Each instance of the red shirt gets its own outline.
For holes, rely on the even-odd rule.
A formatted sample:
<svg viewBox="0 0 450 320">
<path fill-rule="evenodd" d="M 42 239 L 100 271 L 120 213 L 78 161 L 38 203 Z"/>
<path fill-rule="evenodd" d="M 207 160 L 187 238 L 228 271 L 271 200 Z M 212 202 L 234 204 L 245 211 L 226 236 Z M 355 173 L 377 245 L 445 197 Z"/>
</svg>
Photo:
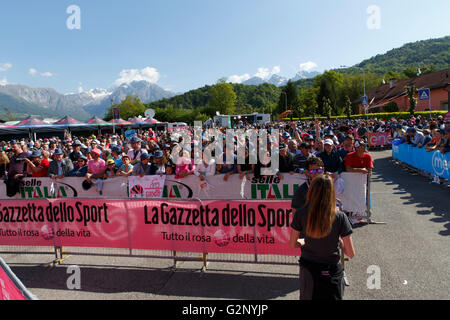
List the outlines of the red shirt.
<svg viewBox="0 0 450 320">
<path fill-rule="evenodd" d="M 353 153 L 349 153 L 345 159 L 345 163 L 344 161 L 345 166 L 349 166 L 355 168 L 368 168 L 366 169 L 374 168 L 373 163 L 372 156 L 368 153 L 364 153 L 362 157 L 359 157 L 356 152 L 351 152 Z"/>
<path fill-rule="evenodd" d="M 44 158 L 40 163 L 38 166 L 38 168 L 42 168 L 43 169 L 39 172 L 33 172 L 32 177 L 47 177 L 48 173 L 49 162 L 48 160 Z"/>
</svg>

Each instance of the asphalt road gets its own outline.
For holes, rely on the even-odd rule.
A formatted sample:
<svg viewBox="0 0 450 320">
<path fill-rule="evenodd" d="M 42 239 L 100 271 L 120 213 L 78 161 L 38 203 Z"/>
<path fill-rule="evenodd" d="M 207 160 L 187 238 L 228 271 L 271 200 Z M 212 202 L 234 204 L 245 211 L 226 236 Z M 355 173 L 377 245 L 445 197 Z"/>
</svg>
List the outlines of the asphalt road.
<svg viewBox="0 0 450 320">
<path fill-rule="evenodd" d="M 355 228 L 353 237 L 357 256 L 345 263 L 346 273 L 351 286 L 346 288 L 345 299 L 352 300 L 393 299 L 397 300 L 422 299 L 450 299 L 450 188 L 431 184 L 429 179 L 411 174 L 391 162 L 391 150 L 372 152 L 375 162 L 375 168 L 372 180 L 372 216 L 375 221 L 387 223 L 360 226 Z M 9 254 L 1 253 L 2 257 L 28 289 L 41 300 L 68 300 L 74 299 L 117 300 L 145 299 L 162 300 L 207 299 L 295 300 L 299 297 L 297 265 L 286 265 L 210 262 L 206 272 L 202 272 L 202 263 L 197 261 L 179 262 L 175 271 L 172 259 L 138 258 L 127 258 L 71 255 L 60 265 L 53 266 L 49 264 L 55 257 L 51 254 Z M 67 280 L 72 274 L 68 274 L 68 266 L 77 265 L 80 269 L 81 289 L 68 289 Z M 379 282 L 374 281 L 374 270 L 380 272 Z M 285 261 L 295 262 L 295 257 Z"/>
</svg>

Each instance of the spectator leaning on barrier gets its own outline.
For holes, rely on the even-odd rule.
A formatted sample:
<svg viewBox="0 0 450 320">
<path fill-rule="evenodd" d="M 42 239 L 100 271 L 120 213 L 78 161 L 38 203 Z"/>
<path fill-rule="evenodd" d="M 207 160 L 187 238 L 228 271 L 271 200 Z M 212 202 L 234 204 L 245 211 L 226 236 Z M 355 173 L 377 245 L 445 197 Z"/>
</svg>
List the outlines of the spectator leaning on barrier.
<svg viewBox="0 0 450 320">
<path fill-rule="evenodd" d="M 145 177 L 143 176 L 147 175 L 153 175 L 156 171 L 156 167 L 152 164 L 154 163 L 150 163 L 151 159 L 151 155 L 147 153 L 143 153 L 140 157 L 140 162 L 138 162 L 134 165 L 132 173 L 133 176 Z"/>
<path fill-rule="evenodd" d="M 424 137 L 423 133 L 415 128 L 410 128 L 408 134 L 410 137 L 410 145 L 411 143 L 414 147 L 418 147 L 419 145 L 423 145 L 424 141 Z"/>
<path fill-rule="evenodd" d="M 133 165 L 137 164 L 141 159 L 141 156 L 148 153 L 146 149 L 142 149 L 141 146 L 141 139 L 137 137 L 133 137 L 130 139 L 131 147 L 131 148 L 127 153 Z"/>
<path fill-rule="evenodd" d="M 26 164 L 25 159 L 31 155 L 27 152 L 24 152 L 20 144 L 16 140 L 11 140 L 10 144 L 13 154 L 10 159 L 9 166 L 7 174 L 7 178 L 5 182 L 7 189 L 7 196 L 12 197 L 19 191 L 20 181 L 27 175 L 26 170 Z"/>
<path fill-rule="evenodd" d="M 368 153 L 366 151 L 367 144 L 361 141 L 355 141 L 355 152 L 348 154 L 345 160 L 345 166 L 347 172 L 354 172 L 366 174 L 372 174 L 372 169 L 374 168 L 373 163 L 372 156 Z"/>
<path fill-rule="evenodd" d="M 96 183 L 97 190 L 101 196 L 103 188 L 103 179 L 106 168 L 106 162 L 100 158 L 101 154 L 100 150 L 96 148 L 93 148 L 90 153 L 92 158 L 93 159 L 88 161 L 87 165 L 88 169 L 86 176 L 86 180 L 88 184 Z"/>
<path fill-rule="evenodd" d="M 113 159 L 109 159 L 107 160 L 106 161 L 106 167 L 104 177 L 105 179 L 114 177 L 117 175 L 118 169 Z"/>
<path fill-rule="evenodd" d="M 132 175 L 134 166 L 132 164 L 131 166 L 131 161 L 128 155 L 123 155 L 121 159 L 121 163 L 123 163 L 117 168 L 119 168 L 117 174 L 119 176 L 128 176 Z"/>
<path fill-rule="evenodd" d="M 443 142 L 441 147 L 440 150 L 441 153 L 444 154 L 448 152 L 450 152 L 450 128 L 447 128 L 445 132 L 446 132 L 446 135 L 444 139 L 442 139 Z"/>
<path fill-rule="evenodd" d="M 57 148 L 54 152 L 52 156 L 54 160 L 50 162 L 48 169 L 48 176 L 52 178 L 54 178 L 61 179 L 68 175 L 69 172 L 73 169 L 73 165 L 72 161 L 68 158 L 64 158 L 64 153 L 61 149 Z"/>
<path fill-rule="evenodd" d="M 49 163 L 48 159 L 44 158 L 42 158 L 42 152 L 38 150 L 34 150 L 30 156 L 30 159 L 27 158 L 25 161 L 27 164 L 27 171 L 30 176 L 35 177 L 47 177 L 48 173 Z"/>
<path fill-rule="evenodd" d="M 82 156 L 79 156 L 74 166 L 73 170 L 70 171 L 68 175 L 70 177 L 85 177 L 87 173 L 88 168 L 87 167 L 87 159 L 84 155 L 80 155 Z"/>
<path fill-rule="evenodd" d="M 294 172 L 294 156 L 290 153 L 288 151 L 287 145 L 283 143 L 280 143 L 279 148 L 279 172 L 282 173 L 288 173 L 293 174 Z"/>
<path fill-rule="evenodd" d="M 318 157 L 322 159 L 327 173 L 331 173 L 333 178 L 336 178 L 338 174 L 342 172 L 343 163 L 341 158 L 334 147 L 333 140 L 327 138 L 324 142 L 324 151 L 318 154 Z"/>
</svg>

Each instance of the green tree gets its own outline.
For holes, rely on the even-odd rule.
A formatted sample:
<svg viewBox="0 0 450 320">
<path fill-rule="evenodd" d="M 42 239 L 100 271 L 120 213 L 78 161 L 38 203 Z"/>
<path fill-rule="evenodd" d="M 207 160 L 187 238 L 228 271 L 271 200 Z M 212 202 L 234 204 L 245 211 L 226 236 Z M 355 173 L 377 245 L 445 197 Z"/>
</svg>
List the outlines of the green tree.
<svg viewBox="0 0 450 320">
<path fill-rule="evenodd" d="M 109 108 L 105 117 L 106 122 L 113 119 L 113 109 L 118 108 L 120 113 L 120 117 L 125 120 L 136 116 L 143 115 L 146 109 L 145 105 L 141 101 L 139 98 L 133 95 L 129 95 L 119 104 L 114 104 Z"/>
<path fill-rule="evenodd" d="M 352 114 L 352 103 L 349 96 L 347 94 L 346 97 L 345 112 L 348 119 L 350 119 Z"/>
<path fill-rule="evenodd" d="M 324 103 L 328 98 L 332 110 L 332 114 L 339 115 L 341 111 L 339 104 L 341 91 L 343 84 L 343 75 L 339 73 L 332 70 L 329 70 L 320 75 L 315 78 L 315 86 L 319 87 L 319 91 L 317 97 L 318 110 L 319 114 L 323 115 L 327 115 L 327 111 L 325 108 Z"/>
<path fill-rule="evenodd" d="M 415 110 L 417 103 L 417 98 L 415 98 L 415 94 L 417 93 L 417 90 L 414 85 L 410 86 L 405 86 L 405 89 L 409 100 L 410 106 L 409 111 L 411 115 L 414 115 Z"/>
<path fill-rule="evenodd" d="M 209 93 L 210 99 L 208 105 L 209 106 L 214 108 L 222 114 L 231 114 L 235 113 L 235 106 L 237 98 L 236 94 L 231 83 L 226 83 L 222 78 L 218 83 L 211 87 Z"/>
<path fill-rule="evenodd" d="M 300 111 L 299 108 L 300 107 L 299 100 L 298 89 L 296 85 L 292 82 L 288 81 L 287 85 L 283 88 L 279 98 L 278 105 L 278 114 L 280 114 L 287 110 L 291 110 L 292 111 L 298 115 Z"/>
<path fill-rule="evenodd" d="M 329 98 L 325 97 L 323 97 L 323 106 L 325 114 L 325 115 L 329 121 L 330 120 L 332 111 L 331 100 Z"/>
</svg>

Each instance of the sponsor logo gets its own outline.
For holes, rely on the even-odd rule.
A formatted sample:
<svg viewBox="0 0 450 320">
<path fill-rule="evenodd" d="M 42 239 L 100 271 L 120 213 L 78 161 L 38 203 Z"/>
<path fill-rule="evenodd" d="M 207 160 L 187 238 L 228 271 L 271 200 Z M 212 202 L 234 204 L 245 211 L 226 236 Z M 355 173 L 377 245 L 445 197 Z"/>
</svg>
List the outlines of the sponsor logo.
<svg viewBox="0 0 450 320">
<path fill-rule="evenodd" d="M 193 192 L 191 188 L 186 184 L 177 181 L 171 180 L 166 180 L 166 182 L 170 182 L 170 185 L 164 185 L 163 192 L 163 198 L 188 199 L 191 199 L 193 196 Z"/>
<path fill-rule="evenodd" d="M 448 163 L 442 154 L 438 151 L 435 151 L 433 155 L 432 162 L 433 172 L 434 170 L 435 174 L 440 176 L 444 175 L 445 171 L 447 171 L 449 170 L 448 166 L 449 164 Z"/>
<path fill-rule="evenodd" d="M 46 186 L 42 185 L 42 181 L 35 179 L 24 181 L 20 188 L 20 194 L 22 199 L 40 199 L 63 198 L 78 198 L 78 193 L 75 188 L 65 183 L 59 182 L 55 183 L 53 187 L 51 186 Z"/>
<path fill-rule="evenodd" d="M 299 186 L 298 184 L 280 184 L 281 180 L 276 176 L 259 177 L 253 177 L 251 181 L 251 199 L 267 199 L 271 200 L 286 199 L 292 199 L 294 194 L 296 190 Z"/>
</svg>

